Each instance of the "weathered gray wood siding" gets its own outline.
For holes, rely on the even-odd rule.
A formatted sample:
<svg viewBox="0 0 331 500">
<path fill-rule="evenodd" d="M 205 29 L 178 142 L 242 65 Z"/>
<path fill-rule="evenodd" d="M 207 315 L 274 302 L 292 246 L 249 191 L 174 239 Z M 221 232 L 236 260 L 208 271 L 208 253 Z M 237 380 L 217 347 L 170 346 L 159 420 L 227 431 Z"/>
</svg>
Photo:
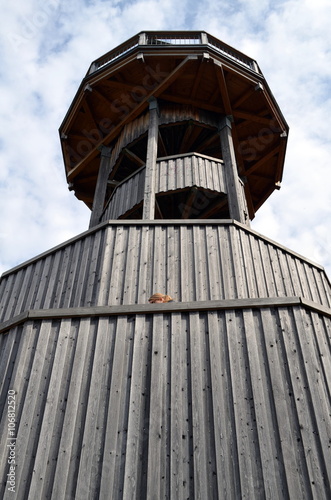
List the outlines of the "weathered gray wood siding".
<svg viewBox="0 0 331 500">
<path fill-rule="evenodd" d="M 330 283 L 322 268 L 238 223 L 216 220 L 200 221 L 157 221 L 153 222 L 133 221 L 109 221 L 4 274 L 0 283 L 0 321 L 4 321 L 29 309 L 75 307 L 95 305 L 112 305 L 146 303 L 149 296 L 158 291 L 170 294 L 177 301 L 194 301 L 245 298 L 299 296 L 328 307 L 331 303 Z"/>
<path fill-rule="evenodd" d="M 227 193 L 225 180 L 224 165 L 222 161 L 201 155 L 192 153 L 188 155 L 181 155 L 158 160 L 156 174 L 156 193 L 180 189 L 187 187 L 195 186 L 223 193 Z"/>
<path fill-rule="evenodd" d="M 145 166 L 136 172 L 125 181 L 118 185 L 112 194 L 112 195 L 101 219 L 103 221 L 111 219 L 117 219 L 142 202 L 144 195 L 145 173 Z"/>
<path fill-rule="evenodd" d="M 16 392 L 16 498 L 25 499 L 170 499 L 304 499 L 328 500 L 330 496 L 330 379 L 330 318 L 296 306 L 208 312 L 178 312 L 95 318 L 29 321 L 0 337 L 1 396 L 1 498 L 11 499 L 14 495 L 5 488 L 8 470 L 7 425 L 7 390 Z M 266 245 L 261 239 L 256 244 Z"/>
<path fill-rule="evenodd" d="M 156 170 L 155 193 L 165 192 L 183 189 L 195 186 L 204 188 L 212 191 L 227 194 L 223 162 L 195 153 L 187 155 L 182 155 L 160 159 L 156 164 Z M 145 168 L 143 167 L 134 174 L 117 186 L 112 195 L 102 217 L 102 221 L 118 218 L 143 201 L 144 194 Z"/>
</svg>

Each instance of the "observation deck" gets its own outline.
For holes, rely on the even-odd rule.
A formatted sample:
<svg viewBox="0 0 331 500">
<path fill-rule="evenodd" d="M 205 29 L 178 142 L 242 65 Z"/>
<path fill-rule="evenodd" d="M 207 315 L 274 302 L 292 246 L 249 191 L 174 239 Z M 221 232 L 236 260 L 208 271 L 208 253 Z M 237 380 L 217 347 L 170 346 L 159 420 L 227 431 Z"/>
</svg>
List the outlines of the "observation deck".
<svg viewBox="0 0 331 500">
<path fill-rule="evenodd" d="M 259 68 L 257 62 L 211 35 L 205 32 L 197 31 L 149 31 L 142 32 L 134 36 L 116 48 L 92 62 L 87 74 L 91 74 L 99 70 L 106 65 L 125 55 L 140 46 L 154 46 L 167 48 L 169 45 L 174 46 L 182 46 L 186 48 L 192 45 L 195 49 L 200 45 L 207 46 L 232 61 L 260 74 L 261 72 Z"/>
</svg>

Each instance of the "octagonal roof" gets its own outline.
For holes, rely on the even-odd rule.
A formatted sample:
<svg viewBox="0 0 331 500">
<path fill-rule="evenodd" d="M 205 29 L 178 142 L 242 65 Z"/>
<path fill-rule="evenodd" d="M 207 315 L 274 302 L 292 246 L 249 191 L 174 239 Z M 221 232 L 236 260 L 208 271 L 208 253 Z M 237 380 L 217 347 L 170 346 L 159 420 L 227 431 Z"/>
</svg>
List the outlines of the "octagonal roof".
<svg viewBox="0 0 331 500">
<path fill-rule="evenodd" d="M 77 197 L 91 207 L 100 163 L 100 147 L 113 145 L 125 126 L 147 112 L 150 98 L 155 97 L 165 106 L 184 106 L 212 116 L 215 123 L 225 116 L 231 116 L 235 151 L 239 174 L 245 183 L 245 192 L 251 219 L 256 211 L 275 189 L 279 188 L 282 177 L 288 130 L 286 122 L 256 61 L 250 58 L 205 32 L 186 31 L 180 32 L 169 31 L 165 32 L 141 32 L 93 62 L 84 78 L 60 127 L 60 134 L 66 173 L 70 189 L 74 190 Z"/>
</svg>

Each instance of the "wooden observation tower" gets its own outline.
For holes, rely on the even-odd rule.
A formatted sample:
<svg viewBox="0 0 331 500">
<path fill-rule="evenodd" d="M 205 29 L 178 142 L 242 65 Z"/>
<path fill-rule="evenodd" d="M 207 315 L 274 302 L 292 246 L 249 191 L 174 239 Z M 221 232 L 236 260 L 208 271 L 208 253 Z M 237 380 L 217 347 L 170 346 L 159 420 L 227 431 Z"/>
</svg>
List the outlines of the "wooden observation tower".
<svg viewBox="0 0 331 500">
<path fill-rule="evenodd" d="M 17 499 L 204 499 L 329 499 L 331 494 L 330 361 L 331 302 L 330 283 L 323 268 L 249 228 L 256 211 L 281 183 L 288 131 L 288 126 L 256 62 L 205 32 L 142 32 L 92 63 L 59 129 L 69 189 L 92 210 L 88 231 L 3 274 L 0 285 L 1 405 L 1 498 L 12 498 L 8 482 L 14 473 Z M 7 395 L 15 395 L 15 470 L 8 464 Z M 175 301 L 165 304 L 148 304 L 148 297 L 155 292 L 170 294 Z"/>
</svg>

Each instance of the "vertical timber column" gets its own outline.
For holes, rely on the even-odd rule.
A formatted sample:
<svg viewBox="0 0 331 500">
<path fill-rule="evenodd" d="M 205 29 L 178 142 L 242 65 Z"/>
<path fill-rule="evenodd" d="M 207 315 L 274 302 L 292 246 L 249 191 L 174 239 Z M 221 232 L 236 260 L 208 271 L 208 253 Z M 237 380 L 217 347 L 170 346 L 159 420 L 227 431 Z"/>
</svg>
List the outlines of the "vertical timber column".
<svg viewBox="0 0 331 500">
<path fill-rule="evenodd" d="M 248 211 L 240 183 L 234 150 L 232 135 L 231 128 L 232 130 L 230 117 L 226 116 L 221 120 L 219 128 L 223 161 L 224 161 L 226 180 L 228 201 L 230 217 L 231 218 L 245 224 L 249 224 L 247 216 Z"/>
<path fill-rule="evenodd" d="M 104 207 L 105 198 L 107 186 L 107 183 L 110 171 L 110 160 L 111 152 L 112 148 L 103 146 L 101 148 L 101 155 L 100 164 L 97 182 L 94 195 L 92 211 L 90 221 L 90 228 L 98 224 Z"/>
<path fill-rule="evenodd" d="M 149 102 L 149 126 L 147 148 L 147 153 L 145 175 L 145 183 L 143 209 L 143 219 L 153 220 L 155 217 L 155 184 L 157 151 L 158 133 L 158 121 L 159 113 L 157 101 L 153 96 Z"/>
</svg>

